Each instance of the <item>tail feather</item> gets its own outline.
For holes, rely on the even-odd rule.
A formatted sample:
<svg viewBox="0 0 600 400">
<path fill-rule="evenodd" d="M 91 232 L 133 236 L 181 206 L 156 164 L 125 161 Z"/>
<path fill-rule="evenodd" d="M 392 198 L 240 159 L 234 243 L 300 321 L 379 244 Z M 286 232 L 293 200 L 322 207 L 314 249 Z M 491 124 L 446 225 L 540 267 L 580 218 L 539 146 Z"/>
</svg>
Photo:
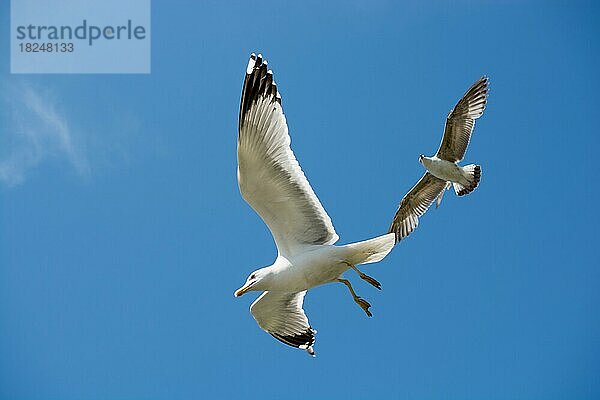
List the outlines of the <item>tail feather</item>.
<svg viewBox="0 0 600 400">
<path fill-rule="evenodd" d="M 480 165 L 472 164 L 463 167 L 463 171 L 465 172 L 467 181 L 467 186 L 457 182 L 453 182 L 453 186 L 455 191 L 458 196 L 462 196 L 472 192 L 478 186 L 481 176 L 481 169 Z"/>
<path fill-rule="evenodd" d="M 348 251 L 346 257 L 348 262 L 354 265 L 366 264 L 380 261 L 393 249 L 395 242 L 395 233 L 390 233 L 371 239 L 346 245 L 342 247 Z"/>
</svg>

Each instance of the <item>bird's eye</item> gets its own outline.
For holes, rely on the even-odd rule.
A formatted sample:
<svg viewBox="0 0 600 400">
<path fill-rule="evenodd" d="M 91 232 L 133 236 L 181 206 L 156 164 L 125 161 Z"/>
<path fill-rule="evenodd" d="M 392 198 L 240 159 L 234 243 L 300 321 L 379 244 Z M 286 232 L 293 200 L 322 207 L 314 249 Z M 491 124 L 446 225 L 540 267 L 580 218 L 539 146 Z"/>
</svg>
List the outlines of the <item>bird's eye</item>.
<svg viewBox="0 0 600 400">
<path fill-rule="evenodd" d="M 250 277 L 251 280 L 255 279 L 255 274 L 252 274 Z"/>
</svg>

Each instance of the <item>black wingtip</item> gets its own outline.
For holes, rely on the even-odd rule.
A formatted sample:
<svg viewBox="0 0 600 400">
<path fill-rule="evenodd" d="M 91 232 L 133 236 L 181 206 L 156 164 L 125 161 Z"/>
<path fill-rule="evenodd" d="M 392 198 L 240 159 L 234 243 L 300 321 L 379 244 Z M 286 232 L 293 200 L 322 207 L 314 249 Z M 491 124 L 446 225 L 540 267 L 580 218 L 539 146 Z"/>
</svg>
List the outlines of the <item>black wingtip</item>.
<svg viewBox="0 0 600 400">
<path fill-rule="evenodd" d="M 256 54 L 252 52 L 249 59 L 242 91 L 242 97 L 240 106 L 239 125 L 241 127 L 244 117 L 254 102 L 262 97 L 266 97 L 270 98 L 272 103 L 276 102 L 281 106 L 281 97 L 277 89 L 277 86 L 273 78 L 273 72 L 268 69 L 268 62 L 263 57 L 261 53 Z"/>
<path fill-rule="evenodd" d="M 277 333 L 273 332 L 269 332 L 273 337 L 285 344 L 290 346 L 306 350 L 310 355 L 314 355 L 313 346 L 316 340 L 315 336 L 316 334 L 316 330 L 309 328 L 300 334 L 292 335 L 281 335 Z"/>
</svg>

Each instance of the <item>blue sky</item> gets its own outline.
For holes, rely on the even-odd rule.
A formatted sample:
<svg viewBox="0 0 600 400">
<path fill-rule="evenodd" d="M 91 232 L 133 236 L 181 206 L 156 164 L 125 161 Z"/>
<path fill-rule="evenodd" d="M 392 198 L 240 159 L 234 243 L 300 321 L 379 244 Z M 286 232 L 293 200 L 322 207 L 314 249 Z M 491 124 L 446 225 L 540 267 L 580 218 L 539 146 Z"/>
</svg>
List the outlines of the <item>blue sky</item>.
<svg viewBox="0 0 600 400">
<path fill-rule="evenodd" d="M 152 2 L 152 73 L 148 75 L 13 75 L 9 74 L 8 1 L 1 4 L 0 136 L 0 399 L 43 399 L 336 398 L 473 399 L 590 399 L 600 397 L 600 303 L 596 209 L 599 142 L 595 119 L 599 86 L 598 5 L 591 2 L 408 2 L 294 2 Z M 447 112 L 481 74 L 490 76 L 491 88 L 487 111 L 478 122 L 465 162 L 481 163 L 483 171 L 481 186 L 465 199 L 448 192 L 440 208 L 425 214 L 418 229 L 382 262 L 364 269 L 384 284 L 381 293 L 349 273 L 358 293 L 372 303 L 373 318 L 368 319 L 340 284 L 312 289 L 304 305 L 317 334 L 316 359 L 279 343 L 258 328 L 247 309 L 255 296 L 232 297 L 250 271 L 273 262 L 276 250 L 267 228 L 239 195 L 236 178 L 236 130 L 240 94 L 247 57 L 254 50 L 268 58 L 281 92 L 296 155 L 345 244 L 384 233 L 401 198 L 423 173 L 417 155 L 436 152 Z"/>
</svg>

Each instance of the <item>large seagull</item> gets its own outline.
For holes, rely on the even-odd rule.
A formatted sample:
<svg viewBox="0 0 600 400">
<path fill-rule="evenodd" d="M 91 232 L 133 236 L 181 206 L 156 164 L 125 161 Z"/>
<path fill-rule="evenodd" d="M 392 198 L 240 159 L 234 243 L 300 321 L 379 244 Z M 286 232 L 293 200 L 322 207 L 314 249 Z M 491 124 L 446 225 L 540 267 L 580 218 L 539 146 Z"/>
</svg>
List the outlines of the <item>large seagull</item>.
<svg viewBox="0 0 600 400">
<path fill-rule="evenodd" d="M 483 76 L 473 84 L 447 116 L 442 142 L 435 156 L 431 157 L 420 155 L 419 160 L 427 170 L 423 176 L 401 201 L 389 230 L 395 233 L 397 242 L 404 239 L 418 226 L 419 219 L 436 199 L 436 208 L 440 204 L 444 191 L 452 186 L 459 197 L 471 192 L 477 187 L 481 176 L 481 166 L 473 164 L 462 167 L 458 164 L 464 157 L 477 119 L 482 115 L 486 107 L 488 91 L 488 78 Z"/>
<path fill-rule="evenodd" d="M 333 245 L 339 239 L 329 217 L 311 187 L 290 147 L 290 138 L 281 103 L 281 97 L 274 82 L 272 71 L 267 69 L 267 61 L 253 53 L 250 57 L 243 86 L 239 118 L 238 151 L 238 185 L 243 197 L 269 227 L 278 249 L 278 255 L 274 263 L 251 273 L 242 287 L 235 292 L 236 297 L 251 291 L 263 291 L 250 307 L 250 311 L 261 328 L 285 344 L 305 350 L 314 357 L 315 332 L 310 325 L 303 308 L 303 299 L 308 289 L 327 283 L 339 282 L 347 286 L 355 302 L 370 316 L 369 303 L 356 294 L 350 282 L 341 276 L 348 268 L 356 271 L 361 278 L 380 289 L 379 282 L 358 270 L 357 265 L 378 262 L 390 252 L 395 242 L 395 235 L 391 233 L 361 242 L 340 246 Z"/>
</svg>

